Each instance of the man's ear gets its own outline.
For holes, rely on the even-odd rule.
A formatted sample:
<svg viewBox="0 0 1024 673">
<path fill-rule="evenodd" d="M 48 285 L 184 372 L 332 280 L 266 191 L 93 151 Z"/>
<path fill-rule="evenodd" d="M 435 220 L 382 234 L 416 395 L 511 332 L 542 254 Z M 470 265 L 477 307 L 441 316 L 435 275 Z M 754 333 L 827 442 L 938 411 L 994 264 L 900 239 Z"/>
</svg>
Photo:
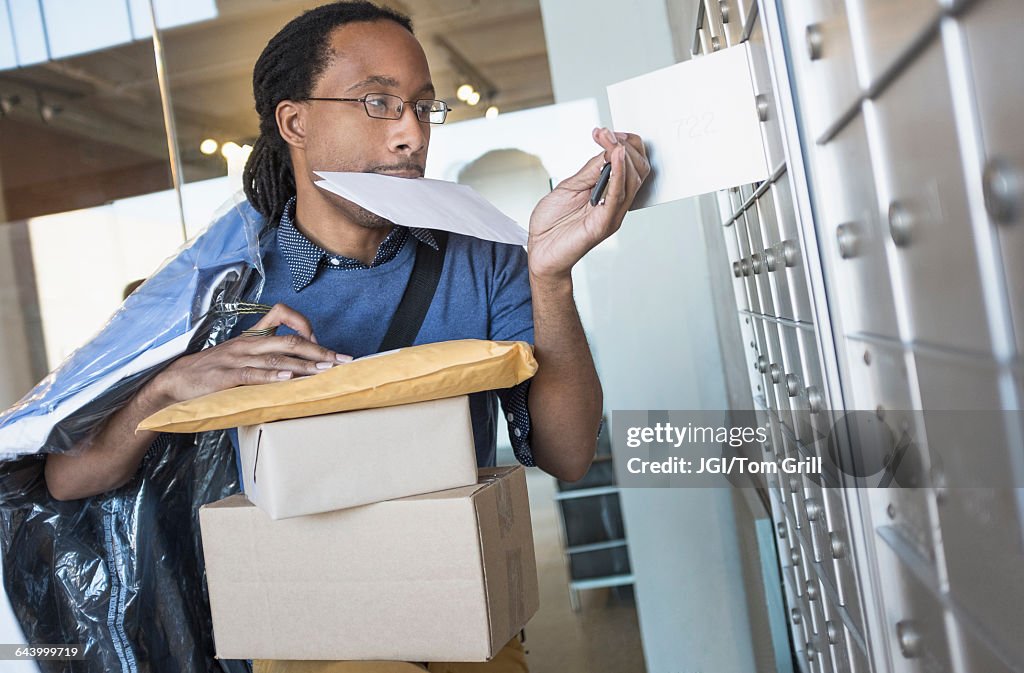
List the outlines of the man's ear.
<svg viewBox="0 0 1024 673">
<path fill-rule="evenodd" d="M 298 149 L 304 149 L 306 134 L 306 117 L 307 109 L 305 105 L 289 100 L 283 100 L 276 106 L 275 115 L 280 135 L 289 146 Z"/>
</svg>

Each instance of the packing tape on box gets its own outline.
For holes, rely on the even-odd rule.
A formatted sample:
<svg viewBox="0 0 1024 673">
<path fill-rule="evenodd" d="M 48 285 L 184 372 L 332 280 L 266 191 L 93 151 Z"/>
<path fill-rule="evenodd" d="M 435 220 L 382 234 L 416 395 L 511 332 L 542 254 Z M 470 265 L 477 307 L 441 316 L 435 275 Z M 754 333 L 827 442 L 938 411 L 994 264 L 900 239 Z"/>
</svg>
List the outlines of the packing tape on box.
<svg viewBox="0 0 1024 673">
<path fill-rule="evenodd" d="M 526 342 L 493 341 L 469 339 L 420 345 L 355 360 L 314 375 L 280 382 L 232 388 L 169 406 L 142 421 L 139 430 L 186 433 L 214 430 L 345 411 L 386 407 L 458 396 L 481 391 L 509 388 L 533 376 L 538 370 L 532 347 Z"/>
</svg>

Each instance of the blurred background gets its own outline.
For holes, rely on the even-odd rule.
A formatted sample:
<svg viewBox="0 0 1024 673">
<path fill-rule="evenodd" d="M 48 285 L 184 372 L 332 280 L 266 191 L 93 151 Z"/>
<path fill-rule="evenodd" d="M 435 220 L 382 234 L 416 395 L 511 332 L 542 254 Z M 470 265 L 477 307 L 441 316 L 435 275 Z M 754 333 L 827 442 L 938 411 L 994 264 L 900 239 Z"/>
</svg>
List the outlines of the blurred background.
<svg viewBox="0 0 1024 673">
<path fill-rule="evenodd" d="M 534 203 L 599 150 L 589 137 L 592 127 L 611 124 L 605 86 L 680 62 L 746 44 L 770 179 L 631 213 L 618 234 L 597 247 L 574 270 L 576 299 L 604 387 L 606 412 L 628 409 L 757 410 L 774 428 L 757 458 L 813 455 L 821 409 L 865 409 L 913 427 L 922 450 L 911 490 L 825 488 L 808 480 L 765 479 L 747 489 L 618 489 L 608 435 L 602 436 L 595 465 L 581 482 L 566 485 L 532 468 L 529 479 L 541 589 L 541 610 L 525 630 L 530 667 L 539 673 L 886 672 L 995 673 L 1024 670 L 1023 454 L 1019 421 L 977 430 L 971 454 L 1016 485 L 995 497 L 974 499 L 941 488 L 958 464 L 935 458 L 964 453 L 964 441 L 898 413 L 914 409 L 1018 409 L 1024 378 L 1023 172 L 1024 54 L 1015 32 L 1024 22 L 1024 5 L 1014 0 L 389 0 L 383 3 L 409 14 L 430 63 L 438 95 L 453 107 L 447 124 L 433 130 L 427 176 L 470 184 L 525 227 Z M 241 189 L 241 170 L 258 130 L 251 92 L 251 68 L 268 39 L 292 17 L 320 2 L 269 0 L 0 0 L 0 407 L 12 404 L 103 325 L 132 283 L 148 276 Z M 0 606 L 0 642 L 22 642 L 12 615 Z M 506 442 L 498 462 L 515 462 Z"/>
</svg>

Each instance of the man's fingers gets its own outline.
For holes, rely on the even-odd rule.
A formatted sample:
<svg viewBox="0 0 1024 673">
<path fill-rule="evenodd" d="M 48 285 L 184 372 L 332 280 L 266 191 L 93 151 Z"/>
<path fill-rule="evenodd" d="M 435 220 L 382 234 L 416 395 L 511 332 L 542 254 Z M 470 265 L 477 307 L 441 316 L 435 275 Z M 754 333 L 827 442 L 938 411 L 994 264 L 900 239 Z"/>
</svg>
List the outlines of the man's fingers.
<svg viewBox="0 0 1024 673">
<path fill-rule="evenodd" d="M 288 327 L 308 340 L 315 342 L 311 324 L 305 316 L 284 304 L 278 303 L 256 323 L 253 329 L 262 329 L 284 325 Z"/>
<path fill-rule="evenodd" d="M 594 129 L 593 138 L 605 150 L 604 155 L 610 161 L 611 154 L 618 147 L 625 147 L 640 178 L 641 183 L 649 175 L 651 168 L 647 155 L 646 148 L 641 137 L 635 134 L 623 132 L 614 132 L 606 128 Z"/>
<path fill-rule="evenodd" d="M 559 183 L 558 188 L 563 189 L 568 189 L 576 192 L 593 189 L 599 177 L 604 164 L 607 163 L 604 152 L 593 157 L 574 175 L 565 179 Z"/>
<path fill-rule="evenodd" d="M 286 371 L 298 375 L 307 375 L 319 373 L 340 364 L 337 360 L 326 360 L 314 361 L 306 359 L 293 357 L 280 353 L 270 353 L 265 355 L 251 356 L 238 364 L 276 371 Z"/>
<path fill-rule="evenodd" d="M 627 154 L 624 146 L 619 146 L 609 155 L 612 167 L 604 203 L 597 206 L 597 208 L 607 208 L 609 212 L 617 212 L 625 199 L 626 191 L 626 165 L 628 161 Z"/>
<path fill-rule="evenodd" d="M 279 353 L 315 362 L 325 361 L 334 362 L 346 362 L 352 359 L 351 355 L 340 354 L 310 341 L 297 334 L 292 335 L 275 336 L 252 339 L 247 342 L 245 350 L 248 354 L 259 355 L 264 354 Z"/>
<path fill-rule="evenodd" d="M 622 144 L 627 146 L 646 159 L 646 148 L 641 137 L 635 134 L 624 132 L 614 132 L 606 128 L 599 128 L 593 130 L 593 139 L 607 152 L 614 150 L 615 146 Z"/>
<path fill-rule="evenodd" d="M 623 132 L 615 132 L 616 138 L 622 143 L 626 144 L 634 149 L 646 158 L 646 149 L 641 137 L 635 134 Z"/>
<path fill-rule="evenodd" d="M 605 204 L 597 207 L 607 209 L 608 216 L 602 225 L 612 231 L 617 229 L 629 208 L 642 183 L 642 177 L 636 166 L 636 161 L 643 162 L 643 157 L 637 155 L 635 151 L 622 144 L 612 155 L 612 170 Z"/>
<path fill-rule="evenodd" d="M 646 151 L 642 141 L 639 137 L 633 134 L 625 134 L 617 133 L 616 136 L 630 136 L 630 140 L 622 143 L 626 147 L 633 166 L 636 170 L 641 182 L 646 179 L 651 170 L 650 163 L 646 155 Z"/>
<path fill-rule="evenodd" d="M 626 154 L 625 161 L 626 181 L 627 209 L 641 186 L 643 181 L 643 176 L 640 170 L 641 165 L 644 161 L 643 157 L 636 154 L 634 150 L 629 149 Z"/>
<path fill-rule="evenodd" d="M 649 175 L 651 168 L 646 152 L 646 148 L 640 136 L 631 133 L 619 132 L 612 132 L 602 128 L 607 134 L 599 135 L 595 133 L 595 138 L 606 148 L 607 138 L 613 137 L 616 143 L 625 147 L 641 183 Z"/>
<path fill-rule="evenodd" d="M 559 183 L 558 188 L 579 192 L 593 189 L 605 163 L 614 163 L 611 158 L 623 147 L 632 159 L 632 163 L 641 182 L 650 173 L 650 166 L 642 139 L 635 134 L 614 132 L 606 128 L 595 128 L 592 134 L 595 141 L 602 147 L 603 151 L 589 160 L 580 171 Z M 613 165 L 612 180 L 614 180 L 615 170 Z"/>
<path fill-rule="evenodd" d="M 608 128 L 603 127 L 601 128 L 595 128 L 592 133 L 593 140 L 602 147 L 606 152 L 606 157 L 610 157 L 609 153 L 613 151 L 616 146 L 620 144 L 620 140 L 618 136 Z"/>
<path fill-rule="evenodd" d="M 237 355 L 229 361 L 220 363 L 215 370 L 223 383 L 217 389 L 246 385 L 253 385 L 284 381 L 300 376 L 313 375 L 330 369 L 342 362 L 333 355 L 331 359 L 309 359 L 277 351 Z M 277 338 L 266 338 L 254 341 L 271 341 Z M 352 360 L 350 356 L 344 355 L 344 361 Z M 325 348 L 320 350 L 330 354 Z M 285 340 L 290 337 L 280 337 Z"/>
<path fill-rule="evenodd" d="M 286 370 L 277 371 L 279 370 L 264 369 L 257 367 L 248 366 L 229 370 L 226 377 L 231 384 L 231 387 L 245 385 L 256 385 L 282 381 L 293 378 L 294 374 Z"/>
</svg>

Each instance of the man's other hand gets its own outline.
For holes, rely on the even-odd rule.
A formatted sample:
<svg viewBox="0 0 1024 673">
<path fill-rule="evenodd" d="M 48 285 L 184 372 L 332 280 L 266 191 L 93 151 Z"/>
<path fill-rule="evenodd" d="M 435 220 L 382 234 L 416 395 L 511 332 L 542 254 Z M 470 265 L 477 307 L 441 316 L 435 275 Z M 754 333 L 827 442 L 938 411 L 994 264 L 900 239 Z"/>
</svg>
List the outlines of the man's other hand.
<svg viewBox="0 0 1024 673">
<path fill-rule="evenodd" d="M 207 349 L 177 359 L 155 378 L 148 386 L 151 397 L 164 406 L 233 387 L 282 381 L 298 376 L 315 374 L 352 359 L 349 355 L 340 354 L 318 345 L 310 323 L 303 315 L 283 304 L 277 304 L 251 329 L 263 329 L 285 325 L 297 333 L 284 336 L 239 336 Z"/>
</svg>

